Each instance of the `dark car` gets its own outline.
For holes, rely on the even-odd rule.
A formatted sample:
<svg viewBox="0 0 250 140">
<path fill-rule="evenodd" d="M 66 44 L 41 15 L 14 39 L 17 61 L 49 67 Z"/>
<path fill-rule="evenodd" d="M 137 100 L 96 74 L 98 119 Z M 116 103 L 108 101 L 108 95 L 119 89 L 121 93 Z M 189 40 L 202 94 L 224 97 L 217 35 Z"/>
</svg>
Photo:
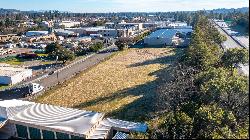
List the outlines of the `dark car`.
<svg viewBox="0 0 250 140">
<path fill-rule="evenodd" d="M 52 75 L 54 72 L 55 71 L 51 71 L 51 73 L 50 71 L 48 75 Z"/>
</svg>

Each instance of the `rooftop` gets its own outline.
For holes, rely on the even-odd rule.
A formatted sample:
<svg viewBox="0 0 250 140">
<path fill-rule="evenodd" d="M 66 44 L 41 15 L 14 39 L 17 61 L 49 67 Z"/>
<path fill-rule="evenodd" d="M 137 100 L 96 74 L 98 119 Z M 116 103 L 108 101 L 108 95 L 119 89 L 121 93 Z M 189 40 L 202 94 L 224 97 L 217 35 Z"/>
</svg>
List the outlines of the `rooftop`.
<svg viewBox="0 0 250 140">
<path fill-rule="evenodd" d="M 83 28 L 87 31 L 97 31 L 101 29 L 104 29 L 106 27 L 104 26 L 98 26 L 96 27 L 89 27 Z"/>
<path fill-rule="evenodd" d="M 26 31 L 29 33 L 41 33 L 48 34 L 48 31 Z"/>
<path fill-rule="evenodd" d="M 174 36 L 177 32 L 184 33 L 192 32 L 194 30 L 190 29 L 162 29 L 158 30 L 150 34 L 147 38 L 152 38 L 156 37 L 163 38 L 170 38 Z"/>
<path fill-rule="evenodd" d="M 8 66 L 0 66 L 0 76 L 11 76 L 15 75 L 20 72 L 22 72 L 27 70 L 31 70 L 32 69 L 27 69 L 14 67 Z"/>
<path fill-rule="evenodd" d="M 91 129 L 94 125 L 100 121 L 104 115 L 105 114 L 90 111 L 78 110 L 77 109 L 65 108 L 57 106 L 50 105 L 37 103 L 14 116 L 9 119 L 12 121 L 18 123 L 28 124 L 32 125 L 41 126 L 49 128 L 68 132 L 72 132 L 74 133 L 87 135 L 87 134 Z"/>
<path fill-rule="evenodd" d="M 7 108 L 12 107 L 16 107 L 25 105 L 34 104 L 33 102 L 18 100 L 15 99 L 11 100 L 4 100 L 0 101 L 0 109 L 2 107 Z"/>
<path fill-rule="evenodd" d="M 90 138 L 107 138 L 110 131 L 113 128 L 119 131 L 128 132 L 135 131 L 142 132 L 146 132 L 148 126 L 145 124 L 131 122 L 108 118 L 103 119 L 104 115 L 103 113 L 99 113 L 95 112 L 62 107 L 25 101 L 12 99 L 14 100 L 8 100 L 0 101 L 0 126 L 4 126 L 7 121 L 11 123 L 17 124 L 49 130 L 69 134 L 73 134 L 81 137 Z"/>
</svg>

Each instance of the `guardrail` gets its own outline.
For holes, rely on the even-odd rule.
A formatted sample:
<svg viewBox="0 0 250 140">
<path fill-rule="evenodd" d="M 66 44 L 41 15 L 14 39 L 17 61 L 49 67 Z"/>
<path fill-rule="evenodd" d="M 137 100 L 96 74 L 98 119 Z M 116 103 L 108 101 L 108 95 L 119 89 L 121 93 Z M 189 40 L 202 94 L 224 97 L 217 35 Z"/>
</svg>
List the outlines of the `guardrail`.
<svg viewBox="0 0 250 140">
<path fill-rule="evenodd" d="M 214 20 L 213 22 L 220 28 L 230 37 L 234 40 L 237 44 L 246 49 L 249 49 L 244 45 L 234 36 L 233 36 L 227 32 L 228 31 L 218 25 Z"/>
</svg>

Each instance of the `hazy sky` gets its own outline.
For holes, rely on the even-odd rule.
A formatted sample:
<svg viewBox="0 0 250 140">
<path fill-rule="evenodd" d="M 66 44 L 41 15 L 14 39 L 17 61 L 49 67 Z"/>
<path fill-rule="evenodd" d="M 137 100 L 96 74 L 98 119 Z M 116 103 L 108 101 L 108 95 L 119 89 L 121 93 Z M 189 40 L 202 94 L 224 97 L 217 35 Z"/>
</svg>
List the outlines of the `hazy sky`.
<svg viewBox="0 0 250 140">
<path fill-rule="evenodd" d="M 61 11 L 82 12 L 155 12 L 176 11 L 186 11 L 206 9 L 206 10 L 220 8 L 230 8 L 249 7 L 249 0 L 0 0 L 0 8 L 4 8 L 24 10 L 57 10 Z"/>
</svg>

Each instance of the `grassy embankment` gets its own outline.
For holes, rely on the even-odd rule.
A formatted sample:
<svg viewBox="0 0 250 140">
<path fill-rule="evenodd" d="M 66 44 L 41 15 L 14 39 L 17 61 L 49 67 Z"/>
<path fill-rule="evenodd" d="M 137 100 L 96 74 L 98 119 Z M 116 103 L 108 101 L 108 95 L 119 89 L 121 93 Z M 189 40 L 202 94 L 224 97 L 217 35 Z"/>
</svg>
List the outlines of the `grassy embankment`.
<svg viewBox="0 0 250 140">
<path fill-rule="evenodd" d="M 107 60 L 99 64 L 92 68 L 85 71 L 61 85 L 50 90 L 35 100 L 37 102 L 69 107 L 106 113 L 109 116 L 121 119 L 137 121 L 147 121 L 149 116 L 154 112 L 154 98 L 158 87 L 164 78 L 166 70 L 173 61 L 175 61 L 175 52 L 180 52 L 182 49 L 164 48 L 133 48 L 122 52 L 118 52 Z"/>
</svg>

